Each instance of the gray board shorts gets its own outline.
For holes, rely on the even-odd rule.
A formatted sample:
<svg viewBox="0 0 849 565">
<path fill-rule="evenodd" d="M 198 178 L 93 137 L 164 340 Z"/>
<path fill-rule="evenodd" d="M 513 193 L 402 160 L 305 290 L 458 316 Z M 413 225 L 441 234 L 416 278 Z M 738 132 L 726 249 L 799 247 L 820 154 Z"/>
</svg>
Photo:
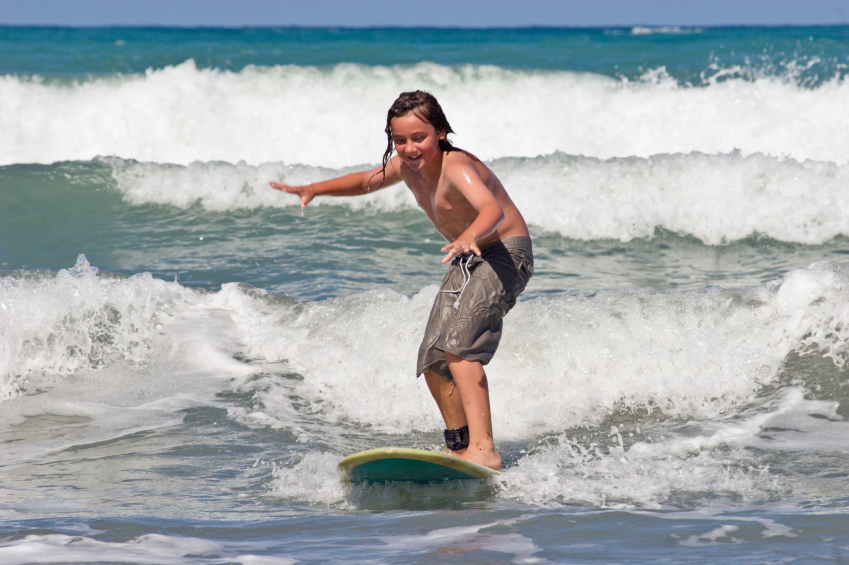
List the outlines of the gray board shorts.
<svg viewBox="0 0 849 565">
<path fill-rule="evenodd" d="M 431 311 L 417 360 L 417 376 L 431 370 L 445 378 L 452 379 L 444 352 L 449 352 L 469 361 L 478 361 L 485 365 L 492 359 L 502 335 L 502 318 L 515 304 L 534 272 L 531 237 L 518 236 L 506 238 L 481 247 L 481 257 L 471 254 L 455 257 L 443 281 Z M 469 274 L 470 278 L 461 295 L 460 289 Z M 454 306 L 460 295 L 458 307 Z M 468 275 L 464 275 L 464 265 Z"/>
</svg>

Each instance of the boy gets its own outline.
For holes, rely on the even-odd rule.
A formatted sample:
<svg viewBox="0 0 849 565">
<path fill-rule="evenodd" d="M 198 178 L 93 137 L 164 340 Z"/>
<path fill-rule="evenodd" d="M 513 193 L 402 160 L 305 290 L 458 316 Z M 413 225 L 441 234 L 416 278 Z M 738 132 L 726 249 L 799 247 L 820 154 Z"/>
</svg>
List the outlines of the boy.
<svg viewBox="0 0 849 565">
<path fill-rule="evenodd" d="M 449 453 L 494 469 L 500 468 L 501 459 L 494 447 L 487 378 L 483 366 L 491 360 L 501 336 L 502 318 L 514 304 L 533 273 L 533 258 L 531 241 L 525 221 L 494 173 L 472 154 L 454 147 L 446 137 L 453 131 L 436 99 L 426 91 L 403 92 L 389 110 L 386 123 L 387 145 L 382 167 L 300 187 L 271 182 L 271 187 L 299 196 L 302 209 L 317 195 L 349 196 L 360 195 L 404 181 L 436 229 L 449 243 L 443 247 L 443 263 L 453 262 L 433 306 L 418 357 L 417 374 L 423 374 L 446 424 L 445 437 Z M 390 158 L 394 147 L 397 155 Z"/>
</svg>

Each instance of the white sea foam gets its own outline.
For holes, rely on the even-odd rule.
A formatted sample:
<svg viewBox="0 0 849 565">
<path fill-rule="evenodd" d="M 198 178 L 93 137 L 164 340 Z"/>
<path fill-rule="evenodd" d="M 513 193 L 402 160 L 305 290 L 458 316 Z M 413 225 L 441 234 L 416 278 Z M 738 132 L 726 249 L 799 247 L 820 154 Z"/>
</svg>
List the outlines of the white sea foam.
<svg viewBox="0 0 849 565">
<path fill-rule="evenodd" d="M 267 540 L 230 541 L 196 537 L 147 534 L 123 541 L 101 540 L 93 536 L 56 534 L 31 534 L 18 539 L 0 541 L 0 560 L 6 565 L 19 565 L 41 563 L 142 563 L 154 565 L 178 565 L 191 564 L 214 565 L 225 563 L 245 565 L 291 565 L 304 562 L 335 562 L 340 561 L 373 562 L 375 557 L 384 562 L 412 554 L 443 552 L 453 554 L 472 555 L 480 551 L 500 554 L 514 563 L 541 564 L 550 562 L 534 555 L 543 550 L 533 540 L 518 533 L 499 531 L 528 518 L 520 517 L 516 519 L 498 520 L 472 525 L 438 528 L 422 533 L 412 531 L 399 535 L 368 536 L 365 540 L 354 532 L 335 536 L 333 542 L 339 549 L 328 549 L 326 540 L 306 532 L 296 538 L 304 541 L 298 545 L 290 535 L 284 540 Z M 344 559 L 334 559 L 338 555 L 344 555 Z"/>
<path fill-rule="evenodd" d="M 0 280 L 0 348 L 4 354 L 0 358 L 0 373 L 4 381 L 2 396 L 8 399 L 22 380 L 32 372 L 40 371 L 55 374 L 70 374 L 81 368 L 102 366 L 115 359 L 138 360 L 143 358 L 148 347 L 147 341 L 154 333 L 160 318 L 168 315 L 168 309 L 176 303 L 185 301 L 186 291 L 178 286 L 156 281 L 149 275 L 140 275 L 126 280 L 97 278 L 97 269 L 91 266 L 82 255 L 73 269 L 60 271 L 54 279 L 41 280 L 6 278 Z"/>
<path fill-rule="evenodd" d="M 619 430 L 614 426 L 606 436 L 616 438 L 605 447 L 598 441 L 564 434 L 542 441 L 520 460 L 517 466 L 503 473 L 497 481 L 505 487 L 504 496 L 543 505 L 557 504 L 565 500 L 586 502 L 596 505 L 630 505 L 656 506 L 676 492 L 705 493 L 741 497 L 749 500 L 768 498 L 791 488 L 743 448 L 750 447 L 772 451 L 820 453 L 844 451 L 844 447 L 833 439 L 844 435 L 846 426 L 835 413 L 836 403 L 805 400 L 803 391 L 797 388 L 789 388 L 759 406 L 728 417 L 689 422 L 691 428 L 700 427 L 704 433 L 696 435 L 683 435 L 668 428 L 644 422 L 642 438 L 626 445 Z M 763 435 L 764 429 L 776 430 L 792 425 L 783 432 Z M 832 440 L 807 442 L 810 438 L 830 436 Z"/>
<path fill-rule="evenodd" d="M 0 560 L 6 565 L 19 565 L 39 563 L 84 563 L 101 562 L 124 563 L 144 563 L 154 565 L 177 565 L 207 563 L 237 563 L 243 565 L 292 565 L 299 560 L 282 556 L 267 555 L 268 542 L 230 542 L 180 536 L 169 536 L 157 534 L 147 534 L 125 541 L 102 541 L 92 537 L 57 534 L 32 534 L 19 539 L 0 542 Z"/>
<path fill-rule="evenodd" d="M 226 285 L 222 291 L 233 304 L 240 304 L 233 318 L 243 339 L 244 355 L 249 358 L 273 362 L 285 362 L 290 369 L 305 377 L 303 381 L 291 380 L 279 383 L 271 383 L 256 392 L 254 412 L 242 416 L 269 425 L 292 429 L 302 442 L 314 439 L 323 432 L 290 420 L 293 411 L 291 397 L 306 403 L 306 411 L 337 422 L 348 421 L 373 427 L 383 433 L 408 433 L 414 429 L 425 430 L 438 428 L 437 415 L 427 408 L 432 402 L 423 379 L 415 380 L 415 360 L 420 335 L 430 309 L 434 290 L 429 288 L 410 299 L 391 291 L 376 291 L 309 304 L 270 315 L 262 313 L 262 299 L 246 296 L 234 285 Z"/>
<path fill-rule="evenodd" d="M 815 452 L 843 452 L 845 431 L 834 402 L 805 400 L 800 382 L 763 398 L 765 387 L 776 384 L 789 354 L 822 356 L 841 368 L 849 351 L 849 274 L 844 266 L 821 262 L 754 290 L 654 293 L 633 289 L 590 296 L 521 302 L 511 311 L 499 353 L 488 367 L 497 441 L 527 442 L 543 437 L 502 479 L 511 495 L 532 503 L 575 500 L 597 504 L 659 504 L 677 489 L 754 496 L 784 488 L 756 462 L 723 454 L 726 447 L 804 450 L 805 438 L 812 438 Z M 338 450 L 350 432 L 387 433 L 438 432 L 442 425 L 423 380 L 414 378 L 414 363 L 420 335 L 436 288 L 428 287 L 411 298 L 385 290 L 302 304 L 229 283 L 216 293 L 199 293 L 143 275 L 123 279 L 99 277 L 82 257 L 74 268 L 50 278 L 4 278 L 0 287 L 0 343 L 4 349 L 4 434 L 15 434 L 14 424 L 42 414 L 64 417 L 80 432 L 21 446 L 12 442 L 3 451 L 8 460 L 179 422 L 186 407 L 221 403 L 214 394 L 227 390 L 253 393 L 250 406 L 226 404 L 230 417 L 248 426 L 286 429 L 306 444 L 319 441 Z M 334 478 L 333 453 L 310 452 L 297 464 L 276 470 L 273 494 L 321 504 L 337 504 L 345 494 Z M 582 426 L 592 430 L 622 420 L 643 428 L 643 436 L 623 441 L 622 431 L 613 427 L 605 443 L 575 435 Z M 777 438 L 761 437 L 763 429 L 788 426 L 793 429 Z M 693 420 L 686 435 L 665 422 Z M 321 487 L 302 490 L 309 476 Z M 646 472 L 664 480 L 645 481 Z"/>
<path fill-rule="evenodd" d="M 255 389 L 258 402 L 251 411 L 232 414 L 254 424 L 287 427 L 309 439 L 313 432 L 294 421 L 295 414 L 328 423 L 348 421 L 393 434 L 438 429 L 439 422 L 422 379 L 416 380 L 414 364 L 420 337 L 436 288 L 428 287 L 410 298 L 385 289 L 300 305 L 229 283 L 218 293 L 202 294 L 143 275 L 120 280 L 98 278 L 82 258 L 74 270 L 34 284 L 3 278 L 2 328 L 7 396 L 34 374 L 61 376 L 101 366 L 144 367 L 160 358 L 179 358 L 187 369 L 223 374 L 220 387 L 243 386 Z M 594 296 L 520 302 L 510 314 L 503 343 L 489 369 L 498 436 L 514 440 L 598 423 L 615 412 L 634 410 L 686 418 L 714 418 L 751 402 L 760 389 L 775 380 L 788 353 L 824 355 L 843 367 L 849 342 L 849 303 L 843 289 L 849 279 L 845 267 L 822 262 L 756 289 L 652 293 L 636 289 L 600 292 Z M 263 370 L 278 374 L 282 368 L 304 378 L 270 377 L 229 383 L 229 379 Z"/>
<path fill-rule="evenodd" d="M 524 516 L 514 520 L 501 520 L 486 524 L 470 525 L 436 529 L 423 535 L 412 533 L 405 535 L 384 536 L 380 540 L 386 544 L 386 549 L 390 552 L 401 554 L 423 550 L 442 551 L 448 554 L 472 554 L 480 550 L 516 556 L 509 562 L 525 564 L 542 564 L 551 563 L 546 559 L 534 555 L 543 550 L 529 538 L 514 532 L 505 533 L 498 530 L 499 526 L 511 526 L 526 519 Z"/>
<path fill-rule="evenodd" d="M 726 155 L 681 154 L 602 160 L 559 153 L 528 159 L 504 158 L 490 163 L 531 226 L 579 240 L 614 239 L 625 241 L 652 236 L 657 228 L 694 236 L 709 244 L 722 244 L 757 234 L 784 241 L 814 244 L 826 242 L 838 235 L 849 235 L 849 198 L 845 197 L 849 178 L 849 165 L 775 158 L 759 154 L 743 157 L 739 152 Z M 318 181 L 350 171 L 271 163 L 255 167 L 247 164 L 195 163 L 187 166 L 163 165 L 105 158 L 104 163 L 111 165 L 118 190 L 133 204 L 153 203 L 184 207 L 198 203 L 209 211 L 226 211 L 242 208 L 299 206 L 297 199 L 269 188 L 268 180 L 278 180 L 295 185 Z M 318 198 L 309 206 L 340 205 L 356 208 L 373 207 L 383 210 L 416 207 L 415 199 L 402 185 L 357 198 Z"/>
<path fill-rule="evenodd" d="M 457 134 L 454 141 L 485 159 L 561 152 L 603 158 L 691 152 L 726 153 L 734 150 L 845 164 L 849 158 L 849 114 L 846 81 L 834 79 L 814 89 L 798 86 L 792 76 L 743 79 L 732 69 L 698 87 L 681 86 L 661 68 L 650 70 L 642 80 L 628 82 L 599 75 L 557 71 L 525 71 L 486 66 L 449 67 L 426 63 L 402 67 L 370 67 L 345 63 L 327 69 L 301 66 L 248 67 L 238 72 L 199 68 L 190 60 L 177 66 L 149 70 L 143 75 L 118 76 L 65 84 L 9 75 L 0 78 L 0 164 L 90 159 L 101 154 L 152 162 L 186 164 L 196 160 L 259 163 L 278 162 L 339 167 L 378 162 L 385 146 L 383 131 L 386 110 L 400 91 L 421 88 L 432 91 L 440 100 Z"/>
<path fill-rule="evenodd" d="M 631 29 L 631 35 L 673 34 L 676 35 L 681 34 L 703 33 L 700 28 L 694 28 L 674 26 L 636 26 Z"/>
<path fill-rule="evenodd" d="M 38 275 L 22 278 L 0 278 L 0 381 L 5 402 L 0 430 L 12 437 L 3 453 L 7 462 L 37 454 L 181 423 L 184 410 L 194 406 L 215 404 L 215 394 L 248 378 L 256 369 L 234 360 L 232 325 L 209 296 L 142 274 L 127 278 L 101 277 L 82 255 L 75 266 L 50 277 Z M 68 433 L 52 432 L 48 421 L 39 442 L 26 441 L 14 427 L 28 418 L 47 415 L 61 418 Z"/>
<path fill-rule="evenodd" d="M 758 234 L 784 241 L 812 244 L 823 243 L 840 234 L 849 234 L 849 200 L 844 192 L 849 179 L 849 166 L 812 161 L 800 162 L 755 154 L 744 157 L 738 153 L 718 156 L 695 153 L 635 158 L 600 160 L 559 154 L 528 160 L 499 160 L 492 165 L 529 223 L 574 239 L 617 239 L 623 241 L 652 236 L 657 227 L 698 238 L 711 246 Z"/>
<path fill-rule="evenodd" d="M 683 451 L 674 439 L 651 444 L 638 443 L 630 447 L 604 448 L 593 442 L 584 442 L 559 435 L 554 442 L 520 459 L 518 465 L 503 472 L 497 479 L 503 490 L 502 497 L 543 506 L 557 505 L 567 502 L 613 507 L 661 507 L 675 492 L 702 495 L 744 497 L 748 499 L 764 499 L 785 488 L 776 477 L 770 476 L 766 466 L 753 466 L 751 460 L 737 461 L 726 456 L 721 450 Z"/>
<path fill-rule="evenodd" d="M 387 506 L 400 499 L 413 498 L 419 501 L 431 498 L 473 496 L 482 489 L 493 488 L 499 497 L 530 505 L 555 506 L 565 503 L 617 508 L 660 508 L 684 494 L 694 497 L 732 497 L 750 502 L 771 499 L 794 488 L 745 447 L 754 447 L 760 450 L 817 454 L 846 451 L 839 438 L 845 437 L 845 425 L 834 412 L 837 403 L 805 400 L 802 389 L 791 387 L 765 400 L 763 404 L 728 417 L 688 422 L 690 433 L 685 435 L 668 425 L 644 422 L 636 428 L 640 437 L 635 442 L 614 426 L 609 431 L 591 432 L 594 428 L 546 437 L 529 446 L 516 463 L 488 482 L 462 481 L 449 485 L 419 485 L 407 483 L 368 485 L 338 483 L 336 467 L 337 457 L 326 453 L 309 453 L 298 464 L 274 470 L 271 488 L 272 496 L 321 505 L 368 507 L 371 503 Z M 768 527 L 763 536 L 788 535 L 786 529 Z M 693 428 L 701 428 L 704 434 L 692 435 Z M 826 440 L 808 442 L 808 437 Z"/>
<path fill-rule="evenodd" d="M 522 302 L 510 314 L 503 343 L 488 369 L 497 436 L 510 441 L 582 426 L 596 426 L 615 413 L 663 414 L 667 417 L 706 419 L 721 417 L 753 402 L 764 386 L 774 382 L 784 359 L 791 351 L 829 356 L 842 367 L 849 342 L 849 304 L 842 288 L 848 278 L 844 268 L 826 263 L 788 274 L 785 280 L 748 291 L 713 290 L 681 293 L 651 293 L 635 289 L 580 297 Z M 253 421 L 278 427 L 288 427 L 293 407 L 279 397 L 296 397 L 329 421 L 354 422 L 388 434 L 435 429 L 440 425 L 423 382 L 413 378 L 417 347 L 435 289 L 430 286 L 410 299 L 385 290 L 313 303 L 271 318 L 245 303 L 234 318 L 248 358 L 285 363 L 305 379 L 266 384 L 256 392 Z M 310 429 L 295 427 L 304 442 L 311 436 Z M 260 300 L 236 295 L 232 301 Z"/>
<path fill-rule="evenodd" d="M 338 479 L 337 465 L 339 460 L 338 456 L 328 453 L 314 453 L 307 453 L 302 460 L 289 467 L 274 468 L 272 472 L 274 483 L 272 490 L 273 495 L 281 498 L 316 504 L 323 504 L 327 505 L 343 503 L 344 498 L 344 487 Z"/>
</svg>

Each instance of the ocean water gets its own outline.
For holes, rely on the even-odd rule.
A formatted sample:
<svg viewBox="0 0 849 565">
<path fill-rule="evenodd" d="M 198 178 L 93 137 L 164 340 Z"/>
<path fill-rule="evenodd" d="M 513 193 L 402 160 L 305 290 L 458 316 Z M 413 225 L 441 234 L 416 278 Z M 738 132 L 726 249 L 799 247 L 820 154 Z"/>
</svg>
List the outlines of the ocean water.
<svg viewBox="0 0 849 565">
<path fill-rule="evenodd" d="M 849 550 L 849 27 L 469 30 L 0 28 L 0 562 L 185 564 L 402 563 L 844 563 Z M 416 349 L 442 274 L 440 238 L 402 185 L 354 199 L 317 199 L 302 213 L 295 198 L 269 189 L 269 179 L 298 185 L 377 165 L 385 146 L 384 113 L 400 91 L 419 88 L 435 93 L 455 130 L 454 143 L 487 160 L 523 213 L 534 238 L 536 274 L 506 322 L 504 339 L 488 371 L 502 474 L 488 483 L 348 485 L 339 481 L 335 463 L 353 451 L 393 445 L 441 450 L 441 422 L 423 380 L 414 378 Z"/>
</svg>

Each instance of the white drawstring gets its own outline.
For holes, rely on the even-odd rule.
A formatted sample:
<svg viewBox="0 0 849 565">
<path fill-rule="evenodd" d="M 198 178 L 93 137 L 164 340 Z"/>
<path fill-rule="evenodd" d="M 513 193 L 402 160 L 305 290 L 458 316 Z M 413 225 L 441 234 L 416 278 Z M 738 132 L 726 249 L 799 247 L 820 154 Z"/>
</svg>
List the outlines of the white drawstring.
<svg viewBox="0 0 849 565">
<path fill-rule="evenodd" d="M 454 304 L 454 309 L 458 309 L 462 295 L 467 285 L 470 281 L 471 275 L 468 269 L 468 264 L 474 256 L 472 252 L 459 257 L 459 261 L 461 272 L 463 275 L 463 283 L 460 289 L 452 290 L 442 290 L 439 292 L 452 293 L 459 292 L 459 295 Z M 466 259 L 465 264 L 463 261 L 464 257 Z"/>
</svg>

